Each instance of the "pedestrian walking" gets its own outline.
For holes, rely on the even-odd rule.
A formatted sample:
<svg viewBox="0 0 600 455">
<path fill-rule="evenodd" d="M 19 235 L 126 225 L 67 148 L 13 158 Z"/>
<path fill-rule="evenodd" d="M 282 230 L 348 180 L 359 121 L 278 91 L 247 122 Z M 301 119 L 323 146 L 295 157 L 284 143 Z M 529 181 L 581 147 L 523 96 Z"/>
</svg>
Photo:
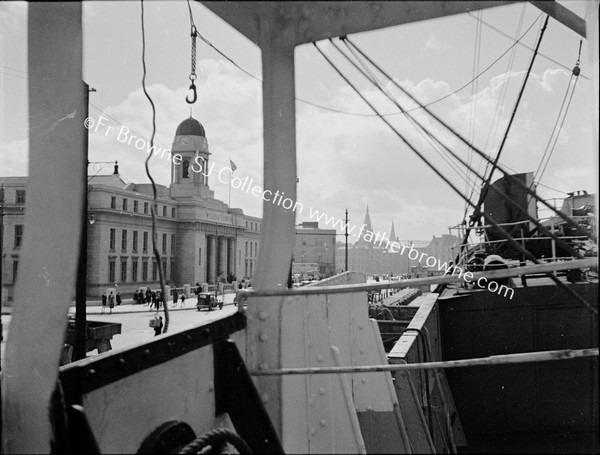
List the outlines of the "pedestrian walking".
<svg viewBox="0 0 600 455">
<path fill-rule="evenodd" d="M 122 298 L 120 292 L 117 292 L 116 299 L 116 303 L 117 305 L 121 305 L 122 302 Z"/>
<path fill-rule="evenodd" d="M 173 293 L 173 307 L 176 308 L 177 306 L 178 297 L 178 293 L 177 290 L 174 290 Z"/>
<path fill-rule="evenodd" d="M 111 291 L 108 297 L 108 301 L 110 312 L 109 314 L 112 314 L 112 309 L 114 308 L 115 302 L 115 298 L 113 295 L 112 291 Z"/>
<path fill-rule="evenodd" d="M 181 296 L 181 306 L 182 308 L 185 307 L 185 293 L 182 293 Z"/>
<path fill-rule="evenodd" d="M 162 333 L 163 325 L 162 317 L 161 315 L 158 319 L 158 323 L 154 325 L 155 336 L 157 336 L 161 334 Z"/>
<path fill-rule="evenodd" d="M 101 312 L 102 314 L 105 313 L 106 308 L 107 304 L 107 297 L 105 293 L 103 291 L 102 298 L 102 307 Z"/>
</svg>

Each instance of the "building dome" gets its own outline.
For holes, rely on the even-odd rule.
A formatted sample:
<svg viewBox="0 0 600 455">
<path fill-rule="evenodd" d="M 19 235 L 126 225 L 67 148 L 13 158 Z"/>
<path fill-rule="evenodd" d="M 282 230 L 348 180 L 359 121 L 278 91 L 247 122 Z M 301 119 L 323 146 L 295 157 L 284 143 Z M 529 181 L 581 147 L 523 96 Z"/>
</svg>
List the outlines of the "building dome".
<svg viewBox="0 0 600 455">
<path fill-rule="evenodd" d="M 180 123 L 176 131 L 176 136 L 187 135 L 198 136 L 205 137 L 205 132 L 204 128 L 200 122 L 190 116 L 189 118 Z"/>
</svg>

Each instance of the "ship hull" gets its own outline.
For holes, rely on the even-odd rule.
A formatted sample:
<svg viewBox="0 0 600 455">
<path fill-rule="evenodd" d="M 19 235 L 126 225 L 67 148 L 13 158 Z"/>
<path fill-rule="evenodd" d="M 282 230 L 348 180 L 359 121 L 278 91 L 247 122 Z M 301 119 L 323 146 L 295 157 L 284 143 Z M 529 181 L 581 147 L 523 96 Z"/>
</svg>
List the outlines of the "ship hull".
<svg viewBox="0 0 600 455">
<path fill-rule="evenodd" d="M 515 450 L 531 452 L 572 452 L 589 453 L 598 451 L 598 357 L 590 357 L 562 361 L 450 369 L 446 373 L 469 446 L 469 450 L 475 452 L 510 452 Z M 527 352 L 598 347 L 597 318 L 570 294 L 553 285 L 535 285 L 516 289 L 512 299 L 481 290 L 463 294 L 442 295 L 439 301 L 441 343 L 444 360 L 460 359 Z M 572 289 L 597 308 L 598 283 L 594 283 L 570 284 Z"/>
</svg>

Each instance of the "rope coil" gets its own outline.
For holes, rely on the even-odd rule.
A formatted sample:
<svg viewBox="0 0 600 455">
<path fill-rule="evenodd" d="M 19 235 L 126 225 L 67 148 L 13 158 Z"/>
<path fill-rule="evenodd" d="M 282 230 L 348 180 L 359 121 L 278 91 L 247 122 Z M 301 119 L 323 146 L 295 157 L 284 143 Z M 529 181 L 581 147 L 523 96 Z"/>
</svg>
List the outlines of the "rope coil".
<svg viewBox="0 0 600 455">
<path fill-rule="evenodd" d="M 219 446 L 225 443 L 231 444 L 241 454 L 248 454 L 252 453 L 251 449 L 243 438 L 236 433 L 228 429 L 222 428 L 218 428 L 209 431 L 205 434 L 189 443 L 180 450 L 177 454 L 184 455 L 189 455 L 196 454 L 211 445 L 214 453 Z"/>
</svg>

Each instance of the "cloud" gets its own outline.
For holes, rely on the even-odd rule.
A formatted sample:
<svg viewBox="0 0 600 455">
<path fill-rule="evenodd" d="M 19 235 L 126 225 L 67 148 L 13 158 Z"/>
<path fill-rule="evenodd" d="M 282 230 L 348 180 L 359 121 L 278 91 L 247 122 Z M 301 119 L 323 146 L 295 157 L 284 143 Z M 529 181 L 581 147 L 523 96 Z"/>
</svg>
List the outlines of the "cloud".
<svg viewBox="0 0 600 455">
<path fill-rule="evenodd" d="M 403 238 L 426 238 L 448 232 L 448 227 L 461 222 L 466 203 L 424 163 L 393 131 L 377 118 L 352 116 L 328 112 L 299 105 L 297 136 L 300 202 L 313 204 L 314 208 L 342 218 L 346 207 L 354 223 L 361 223 L 368 203 L 376 230 L 387 231 L 394 220 L 397 234 Z M 569 80 L 568 72 L 559 69 L 531 75 L 502 154 L 501 162 L 518 172 L 536 171 L 549 139 Z M 492 157 L 496 155 L 506 129 L 524 73 L 510 72 L 493 78 L 473 96 L 454 94 L 430 108 L 464 138 L 472 140 L 477 146 Z M 586 113 L 573 110 L 569 112 L 570 126 L 565 123 L 543 181 L 553 184 L 555 179 L 564 177 L 571 189 L 593 188 L 593 156 L 585 142 L 592 136 L 579 134 L 586 124 Z M 466 185 L 463 167 L 458 164 L 451 166 L 444 160 L 448 152 L 438 154 L 402 115 L 386 117 L 415 148 L 464 194 L 469 195 L 472 189 Z M 469 157 L 466 147 L 422 110 L 416 110 L 413 115 L 465 160 L 470 160 L 483 176 L 485 165 L 477 156 Z M 424 103 L 430 103 L 452 92 L 447 81 L 424 79 L 420 81 L 405 80 L 400 83 Z M 319 102 L 351 112 L 361 112 L 365 104 L 345 87 Z M 590 164 L 590 168 L 558 172 L 574 150 L 579 150 L 577 159 Z M 370 99 L 376 99 L 375 91 L 366 89 L 362 93 Z M 574 172 L 586 180 L 583 184 L 574 178 Z M 480 186 L 478 182 L 472 201 L 476 201 Z M 575 97 L 583 96 L 576 90 Z"/>
<path fill-rule="evenodd" d="M 26 21 L 27 13 L 27 2 L 21 1 L 17 1 L 13 2 L 0 2 L 0 30 L 9 31 L 11 32 L 20 27 L 23 22 Z"/>
<path fill-rule="evenodd" d="M 211 60 L 203 60 L 198 63 L 197 74 L 198 100 L 192 107 L 193 117 L 200 121 L 205 129 L 211 154 L 210 161 L 216 164 L 214 174 L 208 179 L 216 197 L 227 202 L 229 187 L 218 181 L 216 174 L 221 168 L 228 167 L 230 158 L 240 167 L 236 174 L 253 178 L 255 182 L 262 184 L 262 122 L 260 84 L 242 75 L 228 63 Z M 119 161 L 119 170 L 123 176 L 137 183 L 149 183 L 144 168 L 144 162 L 147 156 L 152 129 L 152 111 L 149 103 L 141 88 L 130 93 L 120 104 L 106 107 L 101 112 L 94 108 L 90 111 L 96 123 L 104 116 L 103 125 L 90 129 L 90 161 Z M 187 95 L 187 86 L 173 90 L 161 84 L 152 84 L 147 89 L 156 106 L 156 123 L 157 127 L 154 143 L 159 148 L 170 151 L 177 126 L 190 115 L 190 106 L 183 101 Z M 151 157 L 150 165 L 153 178 L 160 184 L 169 185 L 171 163 L 166 152 Z M 232 190 L 232 206 L 243 206 L 252 215 L 260 215 L 262 206 L 257 198 L 243 192 Z"/>
<path fill-rule="evenodd" d="M 296 148 L 299 181 L 297 198 L 307 209 L 296 221 L 307 221 L 308 207 L 342 219 L 347 207 L 351 222 L 360 225 L 368 203 L 376 231 L 388 232 L 393 220 L 399 237 L 405 239 L 425 239 L 448 232 L 448 227 L 462 221 L 465 204 L 411 149 L 407 144 L 377 117 L 339 114 L 297 102 Z M 252 179 L 257 184 L 263 184 L 263 142 L 261 86 L 227 62 L 205 59 L 198 61 L 198 102 L 192 106 L 193 116 L 204 125 L 216 170 L 227 167 L 231 158 L 238 167 L 235 177 Z M 480 83 L 478 94 L 464 89 L 429 107 L 455 130 L 492 156 L 496 155 L 523 79 L 524 72 L 507 72 Z M 549 70 L 531 75 L 500 161 L 519 172 L 535 171 L 546 147 L 570 76 L 565 70 Z M 92 107 L 89 112 L 96 120 L 105 115 L 112 130 L 90 131 L 90 161 L 119 161 L 121 174 L 130 181 L 148 183 L 144 168 L 145 152 L 134 147 L 137 136 L 149 140 L 151 132 L 151 108 L 140 88 L 129 93 L 120 103 L 102 107 L 103 113 Z M 566 119 L 543 180 L 562 191 L 594 188 L 593 154 L 589 153 L 592 127 L 588 110 L 572 109 Z M 147 88 L 157 107 L 156 145 L 170 150 L 177 125 L 191 114 L 186 103 L 187 86 L 171 88 L 163 84 L 152 84 Z M 459 165 L 449 165 L 447 152 L 437 152 L 403 115 L 386 116 L 402 136 L 462 192 L 470 193 Z M 350 87 L 341 85 L 319 91 L 318 103 L 348 112 L 370 113 L 369 109 Z M 419 80 L 406 79 L 399 82 L 424 103 L 432 103 L 456 90 L 449 81 L 427 77 Z M 27 142 L 23 140 L 0 144 L 0 163 L 5 175 L 24 175 L 27 171 Z M 485 167 L 477 157 L 470 158 L 465 146 L 420 108 L 413 115 L 465 160 L 469 158 L 482 173 Z M 262 200 L 234 188 L 231 192 L 232 205 L 259 217 L 262 212 Z M 164 185 L 170 184 L 170 161 L 153 156 L 150 168 L 157 181 Z M 386 113 L 398 110 L 371 87 L 361 91 Z M 228 202 L 229 187 L 211 175 L 210 184 L 217 198 Z M 581 106 L 587 93 L 581 81 L 575 92 L 573 105 Z M 403 96 L 398 97 L 408 110 L 417 107 Z M 128 145 L 117 139 L 127 131 L 126 137 L 136 136 Z"/>
<path fill-rule="evenodd" d="M 27 139 L 17 140 L 6 143 L 0 143 L 0 167 L 2 170 L 2 176 L 24 176 L 28 174 L 29 150 L 29 143 Z"/>
<path fill-rule="evenodd" d="M 440 42 L 436 36 L 435 33 L 431 33 L 428 37 L 424 48 L 426 50 L 431 50 L 436 51 L 446 49 L 449 47 Z"/>
</svg>

